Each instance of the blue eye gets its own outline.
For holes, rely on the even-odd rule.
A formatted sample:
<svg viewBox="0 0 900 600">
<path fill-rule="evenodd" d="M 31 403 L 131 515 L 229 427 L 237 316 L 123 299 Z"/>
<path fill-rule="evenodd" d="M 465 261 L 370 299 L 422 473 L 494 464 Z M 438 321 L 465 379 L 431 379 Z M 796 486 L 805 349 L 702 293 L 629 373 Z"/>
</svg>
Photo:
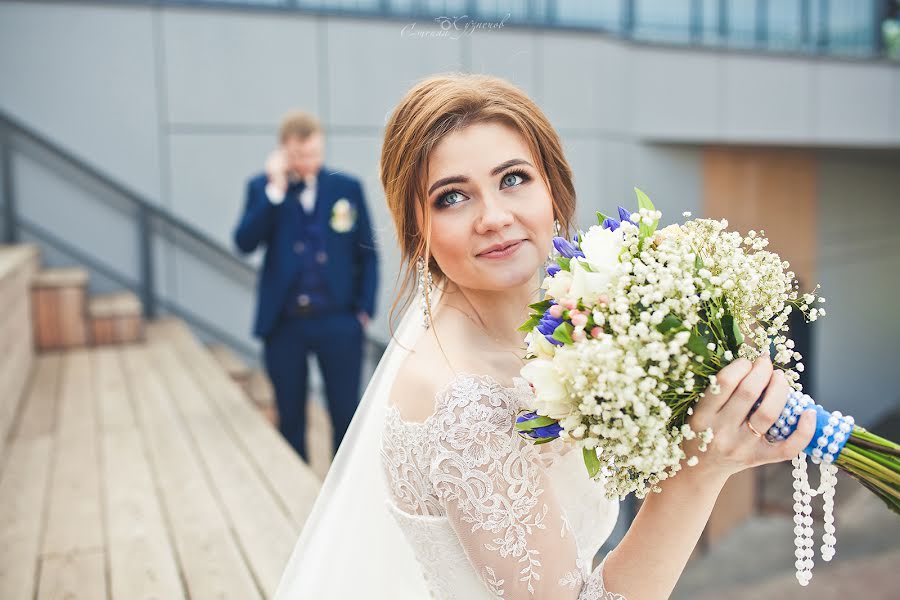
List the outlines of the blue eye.
<svg viewBox="0 0 900 600">
<path fill-rule="evenodd" d="M 457 204 L 463 200 L 461 200 L 454 202 L 448 202 L 445 200 L 455 194 L 463 196 L 462 192 L 456 189 L 452 189 L 447 192 L 443 194 L 437 199 L 435 203 L 437 207 L 451 206 Z"/>
<path fill-rule="evenodd" d="M 515 170 L 505 173 L 501 180 L 501 183 L 507 183 L 506 187 L 513 187 L 528 182 L 531 178 L 528 173 L 522 170 Z M 519 183 L 516 183 L 516 178 L 523 180 Z"/>
</svg>

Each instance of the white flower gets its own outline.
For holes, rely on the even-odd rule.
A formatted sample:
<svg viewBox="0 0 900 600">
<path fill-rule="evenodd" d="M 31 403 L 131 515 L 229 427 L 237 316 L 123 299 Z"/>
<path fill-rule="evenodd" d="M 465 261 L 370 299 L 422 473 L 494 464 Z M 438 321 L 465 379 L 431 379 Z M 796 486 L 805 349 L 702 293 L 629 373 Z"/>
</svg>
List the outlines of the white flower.
<svg viewBox="0 0 900 600">
<path fill-rule="evenodd" d="M 356 210 L 346 198 L 341 198 L 335 202 L 332 208 L 332 212 L 329 223 L 333 230 L 339 233 L 344 233 L 351 230 L 355 222 L 356 216 Z"/>
<path fill-rule="evenodd" d="M 550 360 L 542 359 L 535 359 L 525 364 L 520 371 L 522 377 L 534 386 L 535 392 L 535 402 L 532 408 L 540 414 L 556 419 L 562 419 L 571 413 L 573 408 L 568 391 L 554 365 Z"/>
<path fill-rule="evenodd" d="M 547 340 L 544 335 L 535 329 L 526 336 L 526 340 L 528 344 L 528 352 L 534 354 L 537 358 L 552 359 L 556 350 L 556 346 Z"/>
<path fill-rule="evenodd" d="M 601 293 L 608 291 L 611 277 L 611 270 L 603 270 L 600 272 L 591 272 L 587 271 L 583 268 L 580 260 L 573 258 L 570 264 L 573 280 L 567 295 L 574 299 L 582 299 L 584 304 L 589 305 L 595 304 Z"/>
<path fill-rule="evenodd" d="M 609 272 L 619 263 L 619 254 L 622 247 L 623 237 L 621 231 L 613 231 L 594 225 L 584 235 L 579 245 L 587 260 L 596 271 Z"/>
<path fill-rule="evenodd" d="M 553 298 L 558 299 L 567 298 L 569 295 L 569 291 L 572 284 L 573 276 L 569 271 L 561 270 L 544 281 L 547 286 L 547 294 Z"/>
</svg>

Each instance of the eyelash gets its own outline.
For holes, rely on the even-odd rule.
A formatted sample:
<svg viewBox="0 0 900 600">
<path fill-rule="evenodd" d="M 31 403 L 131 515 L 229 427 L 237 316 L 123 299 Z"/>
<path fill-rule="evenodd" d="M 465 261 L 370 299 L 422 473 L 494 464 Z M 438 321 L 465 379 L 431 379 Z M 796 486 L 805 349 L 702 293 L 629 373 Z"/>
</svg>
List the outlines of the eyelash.
<svg viewBox="0 0 900 600">
<path fill-rule="evenodd" d="M 521 169 L 514 169 L 504 173 L 500 178 L 501 182 L 507 177 L 511 175 L 518 175 L 524 180 L 516 186 L 507 186 L 510 187 L 517 187 L 530 181 L 531 177 L 527 172 Z M 454 204 L 444 204 L 443 199 L 448 195 L 455 193 L 462 194 L 462 191 L 456 188 L 453 188 L 441 193 L 435 201 L 434 203 L 435 207 L 439 209 L 448 207 Z"/>
</svg>

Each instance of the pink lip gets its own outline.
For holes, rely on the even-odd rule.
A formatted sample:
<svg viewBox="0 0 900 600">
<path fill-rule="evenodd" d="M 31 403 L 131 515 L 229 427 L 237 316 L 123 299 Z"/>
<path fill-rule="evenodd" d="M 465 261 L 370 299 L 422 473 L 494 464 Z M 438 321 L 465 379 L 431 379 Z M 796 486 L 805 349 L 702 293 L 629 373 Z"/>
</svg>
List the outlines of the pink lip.
<svg viewBox="0 0 900 600">
<path fill-rule="evenodd" d="M 522 244 L 523 240 L 518 240 L 513 243 L 500 250 L 495 250 L 477 255 L 478 257 L 496 259 L 505 258 L 515 253 Z"/>
</svg>

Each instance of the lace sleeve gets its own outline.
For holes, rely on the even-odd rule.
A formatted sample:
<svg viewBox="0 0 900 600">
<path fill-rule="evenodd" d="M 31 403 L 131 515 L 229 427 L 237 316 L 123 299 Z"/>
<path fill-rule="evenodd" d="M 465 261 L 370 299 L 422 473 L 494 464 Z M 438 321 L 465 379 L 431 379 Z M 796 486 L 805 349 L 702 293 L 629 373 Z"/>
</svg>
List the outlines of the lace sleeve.
<svg viewBox="0 0 900 600">
<path fill-rule="evenodd" d="M 503 599 L 548 598 L 568 600 L 625 600 L 622 596 L 605 591 L 602 578 L 603 563 L 590 573 L 590 559 L 579 559 L 577 545 L 552 486 L 547 486 L 537 447 L 529 444 L 514 432 L 513 425 L 517 408 L 510 390 L 488 377 L 467 376 L 456 379 L 439 400 L 432 428 L 436 449 L 431 462 L 430 476 L 437 495 L 470 561 L 488 590 Z"/>
</svg>

